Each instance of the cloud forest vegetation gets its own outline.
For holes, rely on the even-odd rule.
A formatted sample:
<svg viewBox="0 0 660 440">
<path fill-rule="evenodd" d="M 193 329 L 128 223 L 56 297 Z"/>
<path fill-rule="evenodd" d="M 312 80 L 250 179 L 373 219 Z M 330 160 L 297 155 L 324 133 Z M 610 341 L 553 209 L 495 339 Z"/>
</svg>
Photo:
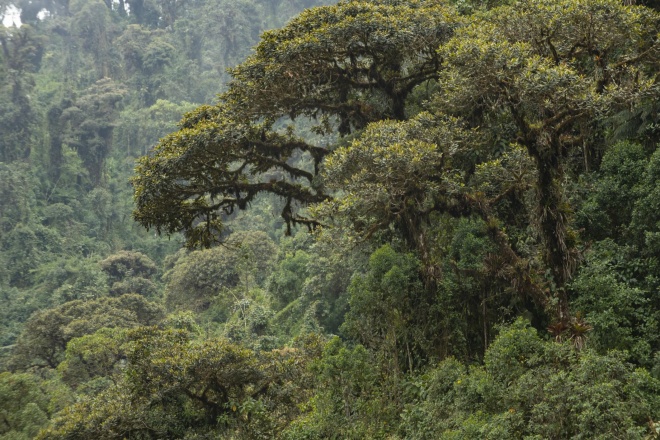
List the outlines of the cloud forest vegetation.
<svg viewBox="0 0 660 440">
<path fill-rule="evenodd" d="M 520 439 L 660 439 L 660 2 L 645 0 L 0 0 L 0 371 L 0 440 L 105 440 Z"/>
</svg>

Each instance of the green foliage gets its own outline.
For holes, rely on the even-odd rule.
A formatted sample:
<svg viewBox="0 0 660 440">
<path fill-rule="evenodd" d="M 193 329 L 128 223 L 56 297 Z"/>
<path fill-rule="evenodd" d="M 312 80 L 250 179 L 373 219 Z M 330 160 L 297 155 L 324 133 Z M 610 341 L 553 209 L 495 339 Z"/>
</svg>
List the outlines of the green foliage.
<svg viewBox="0 0 660 440">
<path fill-rule="evenodd" d="M 122 346 L 126 340 L 125 331 L 121 329 L 102 328 L 94 333 L 85 335 L 71 339 L 67 344 L 63 361 L 58 365 L 57 370 L 63 381 L 74 390 L 80 387 L 90 388 L 88 382 L 97 379 L 108 379 L 120 371 L 120 362 L 126 357 L 126 351 Z M 94 394 L 98 393 L 99 389 L 94 389 Z"/>
<path fill-rule="evenodd" d="M 71 6 L 71 10 L 75 12 L 70 23 L 70 31 L 81 42 L 82 50 L 92 57 L 95 73 L 94 80 L 101 80 L 104 78 L 110 78 L 116 69 L 111 42 L 112 36 L 115 30 L 111 18 L 110 12 L 102 0 L 73 0 Z"/>
<path fill-rule="evenodd" d="M 328 229 L 315 236 L 311 236 L 303 231 L 299 232 L 293 239 L 286 238 L 280 242 L 280 266 L 276 267 L 268 281 L 267 287 L 273 303 L 273 308 L 278 311 L 274 319 L 274 324 L 280 334 L 292 337 L 300 333 L 315 332 L 320 328 L 329 333 L 337 333 L 348 309 L 348 289 L 352 275 L 365 266 L 368 256 L 362 246 L 356 247 L 354 243 L 347 243 L 345 239 L 338 240 L 335 231 Z"/>
<path fill-rule="evenodd" d="M 21 330 L 21 324 L 29 318 L 29 317 L 38 307 L 34 304 L 30 304 L 29 299 L 16 288 L 8 288 L 4 287 L 0 289 L 4 306 L 0 312 L 0 346 L 3 347 L 0 358 L 4 358 L 10 346 L 16 339 Z"/>
<path fill-rule="evenodd" d="M 418 398 L 404 411 L 402 429 L 406 438 L 470 439 L 485 438 L 537 439 L 546 438 L 594 438 L 611 439 L 618 438 L 641 439 L 649 433 L 648 420 L 655 420 L 660 409 L 657 396 L 659 383 L 644 370 L 636 369 L 624 361 L 621 353 L 611 352 L 606 355 L 599 355 L 591 351 L 576 352 L 569 346 L 544 341 L 526 324 L 520 320 L 503 330 L 487 352 L 484 366 L 467 369 L 453 359 L 446 360 L 420 380 Z"/>
<path fill-rule="evenodd" d="M 422 225 L 430 213 L 452 204 L 462 182 L 453 170 L 458 164 L 462 150 L 471 145 L 471 136 L 456 119 L 436 118 L 432 114 L 422 113 L 405 122 L 386 121 L 370 125 L 359 138 L 347 146 L 336 150 L 325 162 L 324 177 L 330 188 L 343 192 L 342 196 L 328 202 L 321 210 L 330 210 L 330 214 L 339 214 L 350 221 L 353 231 L 368 237 L 378 231 L 392 228 L 400 233 L 412 248 L 425 240 Z"/>
<path fill-rule="evenodd" d="M 620 142 L 608 149 L 603 158 L 597 178 L 591 183 L 588 198 L 583 203 L 576 215 L 578 225 L 584 227 L 590 238 L 601 240 L 608 237 L 620 242 L 627 236 L 627 229 L 631 223 L 635 202 L 639 196 L 647 192 L 640 188 L 644 170 L 648 163 L 647 155 L 642 146 L 626 142 Z"/>
<path fill-rule="evenodd" d="M 317 165 L 324 153 L 324 149 L 308 145 L 296 137 L 269 132 L 268 127 L 260 125 L 247 125 L 224 110 L 206 106 L 188 114 L 179 132 L 160 141 L 156 155 L 140 158 L 133 181 L 136 205 L 135 219 L 148 228 L 154 227 L 157 232 L 171 233 L 184 231 L 189 247 L 202 245 L 207 247 L 218 242 L 224 216 L 231 215 L 236 208 L 244 208 L 260 193 L 267 192 L 288 198 L 283 212 L 290 214 L 292 201 L 318 202 L 326 197 L 294 180 L 299 179 L 312 183 L 313 173 L 290 166 L 285 162 L 298 150 L 314 154 Z M 249 170 L 282 171 L 294 181 L 273 179 L 267 181 L 251 182 L 243 173 Z M 208 182 L 207 175 L 214 180 L 212 193 L 208 193 Z M 189 149 L 190 139 L 194 139 L 195 151 Z M 217 155 L 214 160 L 209 160 L 209 154 Z M 208 170 L 199 174 L 200 166 Z"/>
<path fill-rule="evenodd" d="M 383 353 L 383 362 L 392 370 L 388 373 L 396 376 L 401 371 L 411 372 L 415 367 L 435 354 L 432 350 L 434 343 L 429 338 L 434 332 L 428 328 L 430 323 L 426 314 L 432 306 L 425 297 L 419 274 L 419 264 L 412 255 L 402 255 L 395 252 L 389 245 L 385 245 L 372 254 L 369 261 L 369 271 L 364 278 L 359 277 L 354 279 L 349 289 L 350 295 L 350 309 L 341 330 L 367 347 Z"/>
<path fill-rule="evenodd" d="M 280 341 L 287 341 L 304 334 L 313 333 L 322 333 L 327 331 L 321 323 L 322 319 L 322 311 L 320 301 L 314 301 L 310 303 L 306 298 L 302 297 L 291 302 L 281 310 L 274 314 L 270 322 L 271 331 L 277 334 Z"/>
<path fill-rule="evenodd" d="M 442 278 L 438 281 L 436 297 L 433 299 L 435 331 L 442 334 L 437 350 L 441 353 L 440 358 L 454 356 L 466 362 L 482 358 L 496 331 L 497 325 L 523 313 L 529 313 L 528 306 L 534 311 L 532 301 L 524 294 L 517 290 L 506 273 L 506 260 L 502 261 L 497 244 L 489 233 L 488 225 L 479 219 L 453 219 L 445 217 L 438 220 L 437 233 L 434 248 L 439 254 L 435 270 L 442 271 Z"/>
<path fill-rule="evenodd" d="M 310 261 L 310 255 L 301 250 L 298 250 L 291 254 L 287 254 L 279 263 L 271 275 L 268 280 L 268 292 L 272 295 L 276 305 L 276 309 L 280 309 L 301 296 L 304 282 L 309 275 L 307 270 L 307 266 Z"/>
<path fill-rule="evenodd" d="M 281 437 L 288 440 L 298 440 L 320 438 L 360 439 L 367 438 L 386 438 L 386 434 L 391 431 L 391 422 L 395 420 L 395 407 L 387 402 L 383 395 L 383 386 L 373 359 L 365 348 L 359 345 L 353 348 L 349 348 L 337 338 L 332 338 L 324 348 L 322 357 L 311 366 L 315 374 L 317 394 L 306 404 L 307 412 L 288 427 Z"/>
<path fill-rule="evenodd" d="M 190 246 L 209 246 L 218 240 L 223 228 L 223 216 L 245 208 L 260 193 L 275 194 L 286 201 L 281 214 L 288 226 L 298 223 L 313 225 L 317 223 L 295 212 L 296 205 L 320 202 L 329 197 L 314 180 L 322 158 L 329 153 L 327 149 L 310 144 L 292 135 L 275 132 L 272 125 L 278 118 L 304 116 L 322 119 L 315 131 L 321 134 L 347 134 L 371 122 L 388 118 L 405 119 L 405 99 L 415 87 L 436 78 L 440 60 L 435 50 L 437 45 L 449 37 L 457 21 L 455 14 L 433 2 L 420 1 L 412 3 L 342 2 L 337 6 L 315 8 L 304 13 L 281 30 L 265 33 L 253 56 L 231 71 L 234 79 L 216 107 L 204 106 L 187 115 L 181 124 L 181 129 L 159 142 L 155 156 L 141 158 L 134 181 L 136 206 L 135 219 L 144 226 L 168 233 L 183 231 Z M 291 165 L 289 159 L 306 156 L 312 159 L 312 167 Z"/>
<path fill-rule="evenodd" d="M 573 308 L 584 313 L 586 319 L 594 327 L 593 334 L 589 335 L 590 343 L 603 352 L 612 349 L 628 351 L 630 358 L 642 365 L 650 366 L 654 354 L 660 347 L 660 343 L 658 339 L 660 318 L 652 290 L 643 288 L 632 280 L 625 277 L 625 267 L 620 267 L 621 256 L 626 255 L 628 261 L 632 260 L 627 249 L 618 246 L 610 240 L 599 241 L 588 256 L 587 263 L 570 286 L 578 293 Z"/>
<path fill-rule="evenodd" d="M 76 265 L 62 268 L 62 269 L 71 271 L 68 275 L 66 280 L 54 291 L 52 300 L 54 304 L 60 304 L 76 300 L 81 300 L 98 299 L 108 294 L 108 280 L 106 274 L 99 268 L 97 263 L 91 259 L 80 260 L 76 259 L 73 261 L 67 261 L 66 263 Z M 41 276 L 47 276 L 53 273 L 48 273 Z M 57 261 L 61 264 L 63 262 Z"/>
<path fill-rule="evenodd" d="M 136 24 L 128 26 L 117 41 L 126 72 L 134 89 L 139 91 L 139 101 L 145 108 L 153 105 L 157 99 L 166 99 L 165 85 L 164 69 L 172 63 L 176 49 L 173 45 L 168 42 L 168 36 L 163 30 L 150 30 Z"/>
<path fill-rule="evenodd" d="M 47 426 L 49 418 L 55 413 L 62 409 L 73 401 L 70 391 L 65 387 L 54 377 L 45 379 L 29 373 L 13 373 L 3 372 L 0 376 L 0 415 L 3 421 L 0 431 L 0 439 L 27 439 L 34 438 L 41 429 Z"/>
<path fill-rule="evenodd" d="M 628 350 L 631 359 L 650 367 L 654 354 L 658 349 L 657 331 L 658 321 L 658 305 L 654 293 L 657 289 L 659 276 L 657 247 L 652 238 L 657 228 L 653 207 L 655 187 L 654 174 L 655 152 L 649 160 L 647 151 L 638 144 L 620 142 L 606 152 L 599 172 L 588 182 L 590 190 L 582 200 L 577 216 L 587 235 L 597 241 L 586 256 L 586 264 L 571 285 L 577 295 L 575 307 L 583 312 L 590 323 L 594 326 L 593 339 L 598 348 Z"/>
<path fill-rule="evenodd" d="M 0 47 L 2 51 L 0 57 L 2 77 L 0 75 L 0 131 L 4 134 L 0 140 L 0 161 L 8 163 L 13 161 L 26 159 L 30 156 L 33 145 L 37 138 L 38 124 L 36 108 L 29 95 L 35 85 L 34 72 L 39 69 L 45 39 L 37 33 L 34 28 L 28 25 L 12 29 L 0 25 Z"/>
<path fill-rule="evenodd" d="M 372 254 L 365 277 L 354 276 L 350 286 L 349 311 L 346 315 L 341 329 L 348 335 L 381 355 L 384 362 L 389 362 L 392 371 L 416 372 L 424 366 L 452 355 L 465 360 L 480 360 L 494 333 L 494 327 L 508 316 L 515 316 L 514 310 L 524 309 L 516 296 L 492 274 L 496 248 L 489 238 L 486 226 L 479 220 L 462 219 L 455 221 L 444 220 L 441 230 L 429 231 L 438 234 L 433 250 L 442 248 L 444 255 L 425 268 L 413 254 L 398 253 L 389 245 L 385 245 Z M 435 281 L 424 281 L 425 270 L 434 270 Z"/>
<path fill-rule="evenodd" d="M 245 293 L 252 286 L 262 285 L 273 264 L 276 253 L 273 241 L 263 232 L 242 232 L 233 234 L 228 238 L 226 246 L 200 251 L 195 251 L 182 255 L 171 270 L 165 274 L 167 285 L 165 294 L 168 308 L 172 310 L 179 308 L 200 311 L 207 309 L 213 300 L 220 301 L 221 315 L 218 320 L 223 321 L 228 315 L 228 310 L 234 299 L 234 295 L 241 292 L 229 292 L 239 285 Z"/>
<path fill-rule="evenodd" d="M 98 184 L 101 180 L 104 162 L 112 147 L 113 136 L 112 136 L 119 103 L 126 91 L 121 85 L 106 77 L 97 81 L 83 92 L 68 108 L 64 109 L 60 117 L 61 123 L 67 126 L 63 140 L 66 145 L 76 150 L 89 174 L 90 178 L 94 184 Z"/>
<path fill-rule="evenodd" d="M 272 25 L 264 24 L 266 20 L 282 16 L 276 10 L 271 18 L 260 7 L 260 2 L 240 1 L 224 1 L 219 8 L 217 2 L 207 2 L 200 10 L 195 24 L 198 28 L 198 32 L 202 32 L 212 37 L 215 47 L 211 48 L 216 65 L 224 67 L 217 70 L 223 71 L 242 61 L 249 53 L 248 49 L 258 42 L 260 33 Z M 194 53 L 188 56 L 195 60 Z M 299 7 L 296 12 L 304 9 Z M 273 4 L 277 2 L 265 2 Z M 296 14 L 292 13 L 289 17 Z"/>
<path fill-rule="evenodd" d="M 252 291 L 247 295 L 235 301 L 232 306 L 232 313 L 228 318 L 222 330 L 222 335 L 234 343 L 239 343 L 243 346 L 258 350 L 272 349 L 277 347 L 277 340 L 274 336 L 274 329 L 271 323 L 274 313 L 268 305 L 261 291 Z"/>
<path fill-rule="evenodd" d="M 294 349 L 275 351 L 259 355 L 223 340 L 207 340 L 199 342 L 189 339 L 185 332 L 145 327 L 128 332 L 129 346 L 128 361 L 122 380 L 102 393 L 96 401 L 88 399 L 69 407 L 54 423 L 53 428 L 43 431 L 38 438 L 92 438 L 107 439 L 164 437 L 171 438 L 211 435 L 239 438 L 269 438 L 297 412 L 291 404 L 297 400 L 301 391 L 295 381 L 305 378 L 302 374 L 312 352 Z"/>
<path fill-rule="evenodd" d="M 68 256 L 61 250 L 62 255 L 50 261 L 42 263 L 34 272 L 34 291 L 39 293 L 39 296 L 47 296 L 47 300 L 41 306 L 46 307 L 60 304 L 67 301 L 78 299 L 92 299 L 106 296 L 108 292 L 108 283 L 107 276 L 98 265 L 96 258 L 85 258 L 78 255 Z"/>
<path fill-rule="evenodd" d="M 147 256 L 141 252 L 121 251 L 99 262 L 103 271 L 109 275 L 111 285 L 110 294 L 113 296 L 118 296 L 129 293 L 137 293 L 149 298 L 154 298 L 158 296 L 158 285 L 152 280 L 155 276 L 158 270 L 156 264 Z"/>
<path fill-rule="evenodd" d="M 219 294 L 223 288 L 233 288 L 239 283 L 238 275 L 233 268 L 231 256 L 224 248 L 215 248 L 210 250 L 196 251 L 181 256 L 172 270 L 165 274 L 167 285 L 165 293 L 168 309 L 175 309 L 181 307 L 196 310 L 203 310 L 208 307 L 212 298 Z"/>
<path fill-rule="evenodd" d="M 3 236 L 19 224 L 25 224 L 30 220 L 35 202 L 35 196 L 34 191 L 35 183 L 29 173 L 27 165 L 22 163 L 14 163 L 10 164 L 0 163 L 0 207 L 2 214 L 0 221 L 0 229 L 3 233 Z"/>
<path fill-rule="evenodd" d="M 638 196 L 634 206 L 630 228 L 635 239 L 635 243 L 642 249 L 642 254 L 649 257 L 660 258 L 660 236 L 658 212 L 658 185 L 660 177 L 660 154 L 657 149 L 651 156 L 642 176 L 639 186 L 635 188 Z"/>
<path fill-rule="evenodd" d="M 233 79 L 228 96 L 231 102 L 238 101 L 240 108 L 247 105 L 248 114 L 254 113 L 271 116 L 290 113 L 292 119 L 299 115 L 313 116 L 326 114 L 341 119 L 338 129 L 341 134 L 350 133 L 351 127 L 360 129 L 370 122 L 389 118 L 400 119 L 405 118 L 405 100 L 414 87 L 436 77 L 441 62 L 434 49 L 450 36 L 459 21 L 454 11 L 437 3 L 424 1 L 400 2 L 347 2 L 332 6 L 309 9 L 281 29 L 265 33 L 256 49 L 256 53 L 232 71 Z"/>
<path fill-rule="evenodd" d="M 3 237 L 2 242 L 3 253 L 7 262 L 11 261 L 15 261 L 7 275 L 9 284 L 19 287 L 26 287 L 32 283 L 33 273 L 36 268 L 39 264 L 43 254 L 39 250 L 39 239 L 33 230 L 29 227 L 23 224 L 19 224 Z"/>
<path fill-rule="evenodd" d="M 615 1 L 539 2 L 532 0 L 494 9 L 477 17 L 468 25 L 458 30 L 452 40 L 440 49 L 448 64 L 439 81 L 444 92 L 435 97 L 437 107 L 487 127 L 483 134 L 521 144 L 533 160 L 536 172 L 533 210 L 529 214 L 540 237 L 542 263 L 549 269 L 555 286 L 556 320 L 567 320 L 568 302 L 563 286 L 576 270 L 578 259 L 576 233 L 571 227 L 571 206 L 560 183 L 566 178 L 569 165 L 588 170 L 602 150 L 603 125 L 594 122 L 627 106 L 622 103 L 640 103 L 652 90 L 652 80 L 646 75 L 658 61 L 652 35 L 658 16 L 647 9 L 626 7 Z M 587 22 L 598 25 L 584 27 Z"/>
<path fill-rule="evenodd" d="M 114 298 L 107 297 L 89 301 L 75 300 L 51 309 L 34 313 L 25 324 L 25 328 L 18 339 L 14 351 L 13 364 L 19 368 L 28 368 L 32 366 L 56 368 L 62 360 L 67 345 L 71 339 L 94 333 L 101 328 L 128 328 L 140 325 L 153 325 L 165 316 L 161 306 L 149 302 L 141 296 L 133 294 Z"/>
<path fill-rule="evenodd" d="M 660 283 L 658 111 L 659 13 L 613 0 L 523 0 L 519 1 L 349 0 L 308 10 L 289 22 L 292 13 L 321 2 L 316 0 L 17 0 L 24 26 L 0 29 L 0 133 L 0 367 L 13 372 L 0 374 L 0 438 L 184 438 L 191 439 L 443 438 L 500 439 L 655 438 L 660 418 L 659 290 Z M 179 231 L 189 247 L 224 244 L 212 250 L 172 253 L 181 246 Z M 318 231 L 314 236 L 291 229 L 298 223 Z M 127 182 L 137 155 L 141 155 L 132 187 Z M 314 336 L 338 332 L 347 340 Z M 155 231 L 146 232 L 130 220 L 134 218 Z M 170 243 L 158 239 L 160 233 L 174 234 Z"/>
<path fill-rule="evenodd" d="M 176 129 L 176 124 L 183 114 L 190 112 L 194 109 L 194 105 L 189 102 L 178 103 L 163 99 L 158 99 L 154 104 L 148 107 L 133 109 L 124 109 L 119 116 L 116 127 L 113 133 L 117 143 L 124 147 L 128 156 L 143 155 L 147 153 L 149 148 L 168 133 Z"/>
</svg>

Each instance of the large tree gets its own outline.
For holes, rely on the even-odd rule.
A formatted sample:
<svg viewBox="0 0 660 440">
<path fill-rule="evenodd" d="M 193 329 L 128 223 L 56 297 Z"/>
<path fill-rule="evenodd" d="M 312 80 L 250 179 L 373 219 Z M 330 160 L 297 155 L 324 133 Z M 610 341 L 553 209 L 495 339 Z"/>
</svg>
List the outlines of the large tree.
<svg viewBox="0 0 660 440">
<path fill-rule="evenodd" d="M 496 8 L 459 31 L 455 38 L 439 50 L 446 55 L 449 68 L 440 80 L 445 92 L 437 96 L 440 108 L 463 117 L 482 127 L 481 131 L 523 148 L 534 164 L 534 199 L 530 221 L 537 229 L 542 245 L 539 250 L 544 267 L 549 270 L 552 294 L 558 300 L 557 313 L 561 321 L 568 319 L 567 300 L 565 286 L 578 266 L 578 233 L 570 227 L 572 207 L 567 196 L 567 181 L 574 175 L 598 165 L 598 159 L 607 145 L 607 119 L 618 112 L 640 105 L 648 98 L 657 95 L 656 73 L 660 47 L 657 42 L 659 15 L 643 7 L 627 7 L 610 0 L 559 1 L 551 2 L 526 0 L 513 7 Z M 498 157 L 496 142 L 487 153 L 486 159 Z M 487 202 L 498 201 L 509 188 L 504 187 Z"/>
<path fill-rule="evenodd" d="M 0 25 L 0 129 L 3 135 L 0 140 L 0 161 L 7 162 L 29 158 L 38 128 L 38 116 L 35 105 L 30 97 L 35 85 L 34 72 L 39 69 L 44 50 L 44 41 L 31 26 L 27 25 L 17 28 L 6 28 Z"/>
<path fill-rule="evenodd" d="M 191 246 L 213 244 L 222 230 L 222 218 L 238 208 L 244 208 L 260 193 L 273 193 L 285 199 L 282 215 L 289 226 L 298 222 L 312 224 L 316 221 L 297 215 L 296 206 L 324 201 L 328 196 L 316 179 L 319 167 L 337 133 L 343 136 L 364 128 L 368 123 L 390 118 L 401 120 L 406 118 L 406 102 L 414 88 L 437 79 L 442 60 L 435 49 L 449 38 L 460 19 L 456 13 L 434 1 L 409 1 L 348 2 L 307 10 L 282 29 L 265 33 L 253 56 L 231 71 L 234 79 L 216 106 L 203 106 L 183 119 L 180 130 L 161 141 L 153 154 L 141 160 L 134 180 L 136 205 L 135 218 L 145 226 L 169 233 L 183 231 Z M 314 131 L 323 136 L 322 143 L 315 145 L 294 135 L 292 130 L 276 130 L 275 122 L 282 119 L 315 119 Z"/>
<path fill-rule="evenodd" d="M 596 168 L 608 143 L 615 114 L 643 105 L 657 94 L 656 73 L 660 46 L 656 42 L 659 14 L 643 7 L 625 7 L 614 1 L 565 1 L 545 2 L 529 0 L 474 15 L 471 23 L 457 30 L 453 38 L 437 50 L 444 62 L 428 113 L 423 113 L 405 122 L 374 123 L 350 144 L 337 149 L 326 162 L 326 181 L 340 194 L 330 205 L 329 212 L 346 216 L 352 228 L 366 235 L 394 226 L 427 262 L 429 240 L 426 227 L 433 214 L 480 217 L 499 251 L 495 258 L 489 258 L 490 272 L 507 281 L 519 294 L 530 297 L 560 323 L 556 330 L 561 332 L 570 320 L 568 283 L 580 263 L 580 234 L 573 226 L 570 188 L 580 175 Z M 526 244 L 516 238 L 516 234 L 525 236 Z"/>
<path fill-rule="evenodd" d="M 596 167 L 608 142 L 609 118 L 656 97 L 658 13 L 641 6 L 624 6 L 613 0 L 553 1 L 526 0 L 473 15 L 468 22 L 437 1 L 340 2 L 337 6 L 308 10 L 281 30 L 265 33 L 253 56 L 232 71 L 233 81 L 216 106 L 202 107 L 182 120 L 181 129 L 161 142 L 153 155 L 142 159 L 135 180 L 136 219 L 142 224 L 169 233 L 183 230 L 190 245 L 212 245 L 222 230 L 222 215 L 247 206 L 259 192 L 274 193 L 286 199 L 282 214 L 288 223 L 317 224 L 319 218 L 305 218 L 296 213 L 295 206 L 326 202 L 332 209 L 321 211 L 346 217 L 353 229 L 368 237 L 378 230 L 395 230 L 422 258 L 424 265 L 433 265 L 426 228 L 433 215 L 480 218 L 486 225 L 490 238 L 500 251 L 491 261 L 492 272 L 565 324 L 569 319 L 567 284 L 579 264 L 579 234 L 572 226 L 568 181 Z M 295 122 L 310 117 L 321 140 L 317 145 L 294 136 L 295 129 L 275 131 L 275 122 L 287 117 Z M 532 226 L 531 245 L 520 245 L 508 233 Z M 414 116 L 423 100 L 429 112 Z M 317 177 L 321 167 L 328 168 L 323 180 Z M 438 271 L 428 267 L 429 278 L 437 277 Z M 338 140 L 350 134 L 352 142 Z"/>
</svg>

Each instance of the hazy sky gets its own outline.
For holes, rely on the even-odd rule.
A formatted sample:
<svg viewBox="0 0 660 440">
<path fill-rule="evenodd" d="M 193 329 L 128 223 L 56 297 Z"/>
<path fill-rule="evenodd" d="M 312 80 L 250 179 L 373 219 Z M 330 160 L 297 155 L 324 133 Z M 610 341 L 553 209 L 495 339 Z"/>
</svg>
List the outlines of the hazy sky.
<svg viewBox="0 0 660 440">
<path fill-rule="evenodd" d="M 4 26 L 10 26 L 15 25 L 20 27 L 21 23 L 20 18 L 20 10 L 14 6 L 10 5 L 5 9 L 4 16 L 2 22 Z"/>
</svg>

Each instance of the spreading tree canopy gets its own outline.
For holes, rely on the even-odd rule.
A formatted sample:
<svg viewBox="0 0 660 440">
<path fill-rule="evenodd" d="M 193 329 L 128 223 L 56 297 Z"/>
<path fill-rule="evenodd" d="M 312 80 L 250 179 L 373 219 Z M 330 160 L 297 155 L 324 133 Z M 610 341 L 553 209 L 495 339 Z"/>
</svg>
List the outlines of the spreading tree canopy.
<svg viewBox="0 0 660 440">
<path fill-rule="evenodd" d="M 222 216 L 244 208 L 260 193 L 276 194 L 286 200 L 282 214 L 288 225 L 297 223 L 314 224 L 315 220 L 303 217 L 296 212 L 296 206 L 320 202 L 329 197 L 316 178 L 322 161 L 332 150 L 326 145 L 315 145 L 294 135 L 292 131 L 277 131 L 275 125 L 279 120 L 306 117 L 316 120 L 314 131 L 332 140 L 335 133 L 344 136 L 364 128 L 368 123 L 386 119 L 406 119 L 406 100 L 416 87 L 437 79 L 442 62 L 436 49 L 450 37 L 460 20 L 456 13 L 433 0 L 412 1 L 342 2 L 338 5 L 310 9 L 281 29 L 265 33 L 253 56 L 231 71 L 234 79 L 216 106 L 203 106 L 185 116 L 179 130 L 161 141 L 153 154 L 140 160 L 134 181 L 136 205 L 135 218 L 146 227 L 154 227 L 159 232 L 184 232 L 191 246 L 207 246 L 217 241 L 222 230 Z M 301 155 L 310 159 L 300 162 Z"/>
<path fill-rule="evenodd" d="M 308 10 L 280 30 L 265 33 L 252 56 L 231 71 L 234 80 L 215 106 L 204 106 L 185 116 L 178 131 L 160 141 L 152 154 L 141 159 L 134 179 L 137 221 L 165 233 L 184 232 L 190 246 L 208 246 L 220 240 L 223 216 L 247 207 L 259 193 L 272 193 L 285 199 L 282 215 L 288 224 L 303 223 L 311 226 L 339 218 L 365 238 L 379 231 L 395 231 L 409 247 L 419 253 L 429 279 L 440 277 L 429 254 L 429 224 L 439 215 L 479 218 L 486 225 L 490 239 L 499 250 L 490 263 L 491 275 L 506 282 L 564 323 L 569 319 L 567 285 L 580 263 L 580 232 L 572 226 L 573 207 L 567 190 L 580 174 L 598 168 L 602 154 L 616 134 L 610 121 L 658 97 L 659 14 L 642 6 L 625 6 L 614 0 L 524 0 L 465 17 L 443 2 L 428 0 L 383 0 L 375 1 L 342 1 L 338 5 Z M 320 141 L 315 143 L 297 136 L 294 126 L 283 128 L 286 121 L 311 123 Z M 327 218 L 300 215 L 300 206 L 320 205 Z M 531 228 L 531 243 L 519 244 L 510 233 Z"/>
</svg>

